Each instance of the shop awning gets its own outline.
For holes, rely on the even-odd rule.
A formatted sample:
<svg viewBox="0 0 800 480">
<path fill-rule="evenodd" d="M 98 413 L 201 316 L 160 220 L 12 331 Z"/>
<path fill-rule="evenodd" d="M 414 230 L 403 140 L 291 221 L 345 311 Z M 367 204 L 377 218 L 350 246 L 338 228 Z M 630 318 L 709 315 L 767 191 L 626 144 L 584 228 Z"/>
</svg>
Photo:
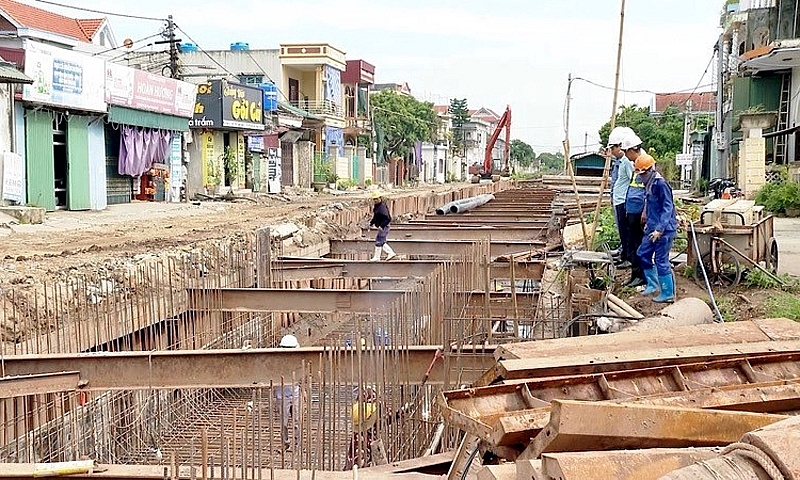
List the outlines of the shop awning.
<svg viewBox="0 0 800 480">
<path fill-rule="evenodd" d="M 7 83 L 30 84 L 34 83 L 32 79 L 21 72 L 11 63 L 0 59 L 0 83 Z"/>
<path fill-rule="evenodd" d="M 138 110 L 113 105 L 109 105 L 108 117 L 110 122 L 127 125 L 183 132 L 189 130 L 189 119 L 180 117 Z"/>
</svg>

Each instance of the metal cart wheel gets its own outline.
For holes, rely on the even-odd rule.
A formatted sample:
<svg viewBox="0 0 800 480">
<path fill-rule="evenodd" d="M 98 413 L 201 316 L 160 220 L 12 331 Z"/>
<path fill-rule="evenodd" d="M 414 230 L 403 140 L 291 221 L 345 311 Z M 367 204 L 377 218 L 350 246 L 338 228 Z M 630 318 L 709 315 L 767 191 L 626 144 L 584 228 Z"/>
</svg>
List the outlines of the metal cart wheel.
<svg viewBox="0 0 800 480">
<path fill-rule="evenodd" d="M 777 242 L 774 237 L 770 237 L 768 241 L 766 260 L 766 265 L 767 269 L 776 274 L 778 270 L 779 254 Z"/>
<path fill-rule="evenodd" d="M 723 292 L 730 290 L 738 284 L 741 279 L 742 269 L 741 264 L 736 254 L 723 248 L 716 251 L 716 268 L 712 265 L 711 252 L 708 252 L 702 256 L 701 262 L 705 268 L 711 287 Z M 697 265 L 694 272 L 694 279 L 700 286 L 705 286 L 704 278 L 699 265 Z"/>
</svg>

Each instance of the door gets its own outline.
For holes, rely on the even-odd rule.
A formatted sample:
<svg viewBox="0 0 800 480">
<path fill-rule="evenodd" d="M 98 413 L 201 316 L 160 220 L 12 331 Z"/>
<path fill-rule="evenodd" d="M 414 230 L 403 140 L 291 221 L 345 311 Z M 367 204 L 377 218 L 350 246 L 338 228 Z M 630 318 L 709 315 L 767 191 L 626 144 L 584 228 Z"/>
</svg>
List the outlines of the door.
<svg viewBox="0 0 800 480">
<path fill-rule="evenodd" d="M 299 81 L 296 79 L 290 78 L 288 79 L 289 91 L 289 100 L 291 104 L 297 106 L 299 101 Z"/>
<path fill-rule="evenodd" d="M 54 211 L 56 206 L 54 188 L 55 175 L 54 168 L 53 121 L 51 113 L 47 111 L 26 111 L 25 120 L 26 146 L 26 180 L 27 201 L 28 205 L 45 208 L 46 211 Z"/>
<path fill-rule="evenodd" d="M 69 116 L 67 123 L 67 196 L 67 209 L 72 210 L 87 210 L 91 208 L 91 198 L 89 180 L 89 145 L 88 126 L 89 116 Z"/>
<path fill-rule="evenodd" d="M 289 142 L 280 142 L 281 152 L 280 151 L 281 161 L 281 170 L 282 168 L 281 181 L 282 185 L 286 186 L 290 186 L 294 185 L 294 167 L 293 156 L 294 144 Z"/>
</svg>

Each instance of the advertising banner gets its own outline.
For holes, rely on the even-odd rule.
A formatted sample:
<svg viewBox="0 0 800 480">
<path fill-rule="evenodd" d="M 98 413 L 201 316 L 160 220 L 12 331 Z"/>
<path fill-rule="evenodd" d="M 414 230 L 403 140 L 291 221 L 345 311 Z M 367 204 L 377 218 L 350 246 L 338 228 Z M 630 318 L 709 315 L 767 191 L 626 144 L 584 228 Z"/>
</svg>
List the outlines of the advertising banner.
<svg viewBox="0 0 800 480">
<path fill-rule="evenodd" d="M 135 109 L 189 118 L 193 117 L 197 89 L 196 85 L 117 64 L 107 62 L 105 68 L 105 99 L 109 104 L 122 106 Z"/>
<path fill-rule="evenodd" d="M 72 108 L 88 111 L 105 112 L 107 107 L 104 95 L 104 61 L 92 56 L 31 41 L 26 42 L 25 74 L 34 80 L 33 84 L 23 86 L 23 100 L 56 106 Z"/>
<path fill-rule="evenodd" d="M 194 111 L 194 116 L 190 122 L 190 128 L 196 128 L 242 130 L 263 131 L 265 127 L 263 121 L 263 94 L 261 89 L 240 84 L 230 83 L 224 80 L 213 80 L 208 83 L 199 85 L 197 91 L 197 99 Z"/>
</svg>

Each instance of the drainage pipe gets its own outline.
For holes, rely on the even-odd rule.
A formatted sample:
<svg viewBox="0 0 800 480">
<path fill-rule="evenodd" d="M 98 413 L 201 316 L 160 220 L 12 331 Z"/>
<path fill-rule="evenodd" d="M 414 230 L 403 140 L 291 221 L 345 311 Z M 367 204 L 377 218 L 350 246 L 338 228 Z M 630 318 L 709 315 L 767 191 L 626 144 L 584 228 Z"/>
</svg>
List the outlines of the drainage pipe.
<svg viewBox="0 0 800 480">
<path fill-rule="evenodd" d="M 483 205 L 496 198 L 493 194 L 484 194 L 478 196 L 469 198 L 455 202 L 450 206 L 450 213 L 463 213 Z"/>
</svg>

